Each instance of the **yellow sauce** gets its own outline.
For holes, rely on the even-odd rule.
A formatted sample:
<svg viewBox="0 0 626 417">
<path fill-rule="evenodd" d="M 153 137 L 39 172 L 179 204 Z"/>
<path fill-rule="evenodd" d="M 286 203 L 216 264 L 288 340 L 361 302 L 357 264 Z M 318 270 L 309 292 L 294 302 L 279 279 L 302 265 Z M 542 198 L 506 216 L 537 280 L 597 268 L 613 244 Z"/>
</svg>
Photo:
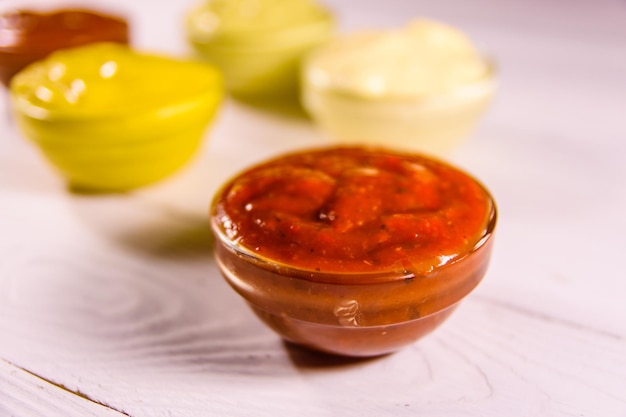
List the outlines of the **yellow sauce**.
<svg viewBox="0 0 626 417">
<path fill-rule="evenodd" d="M 124 191 L 151 183 L 167 176 L 187 162 L 196 151 L 207 127 L 213 118 L 223 95 L 221 76 L 216 68 L 206 64 L 135 52 L 126 46 L 104 43 L 57 51 L 44 60 L 30 65 L 15 76 L 11 83 L 11 94 L 17 122 L 24 135 L 36 144 L 47 158 L 67 179 L 74 188 L 102 191 Z"/>
<path fill-rule="evenodd" d="M 32 117 L 41 118 L 57 118 L 63 115 L 72 118 L 91 116 L 104 117 L 121 116 L 179 103 L 209 90 L 214 90 L 219 81 L 219 75 L 216 70 L 204 64 L 193 62 L 183 62 L 160 56 L 138 53 L 125 46 L 111 43 L 102 43 L 52 54 L 49 58 L 32 65 L 20 73 L 12 83 L 12 94 L 19 109 Z"/>
</svg>

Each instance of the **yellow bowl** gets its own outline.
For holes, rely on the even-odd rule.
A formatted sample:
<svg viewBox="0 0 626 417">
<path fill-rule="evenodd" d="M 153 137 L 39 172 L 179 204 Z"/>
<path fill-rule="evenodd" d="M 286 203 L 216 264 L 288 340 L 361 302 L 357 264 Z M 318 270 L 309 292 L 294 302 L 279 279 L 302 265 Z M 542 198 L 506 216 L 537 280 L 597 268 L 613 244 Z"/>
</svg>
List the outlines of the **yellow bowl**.
<svg viewBox="0 0 626 417">
<path fill-rule="evenodd" d="M 18 124 L 24 135 L 35 143 L 51 163 L 65 176 L 72 187 L 96 191 L 125 191 L 155 182 L 167 176 L 186 163 L 194 154 L 215 114 L 222 97 L 221 76 L 215 68 L 206 64 L 135 52 L 126 47 L 107 43 L 59 51 L 20 72 L 11 82 L 11 97 Z"/>
<path fill-rule="evenodd" d="M 189 42 L 199 57 L 219 67 L 224 75 L 226 88 L 235 95 L 248 97 L 273 96 L 296 94 L 298 90 L 301 59 L 310 51 L 330 38 L 335 29 L 335 23 L 332 14 L 321 6 L 309 0 L 265 0 L 257 2 L 248 9 L 245 2 L 235 1 L 208 1 L 191 10 L 187 16 L 186 27 Z"/>
</svg>

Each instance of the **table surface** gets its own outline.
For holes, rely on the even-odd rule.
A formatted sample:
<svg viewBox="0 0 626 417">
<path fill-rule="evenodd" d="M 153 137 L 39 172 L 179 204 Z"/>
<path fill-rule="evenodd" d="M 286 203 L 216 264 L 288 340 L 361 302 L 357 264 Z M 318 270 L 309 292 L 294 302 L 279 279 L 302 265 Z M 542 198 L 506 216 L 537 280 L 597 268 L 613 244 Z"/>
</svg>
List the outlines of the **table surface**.
<svg viewBox="0 0 626 417">
<path fill-rule="evenodd" d="M 0 416 L 383 416 L 626 416 L 626 277 L 621 261 L 625 251 L 626 220 L 626 2 L 614 0 L 504 0 L 387 1 L 327 0 L 340 17 L 340 30 L 399 25 L 411 17 L 424 16 L 455 24 L 495 55 L 499 68 L 499 91 L 490 109 L 468 141 L 447 158 L 475 175 L 493 191 L 501 212 L 493 261 L 485 279 L 443 326 L 426 338 L 394 354 L 370 360 L 341 360 L 286 346 L 253 315 L 219 275 L 213 260 L 206 213 L 211 196 L 222 181 L 243 167 L 281 152 L 325 143 L 323 136 L 297 112 L 227 100 L 199 155 L 187 167 L 163 183 L 124 195 L 83 195 L 71 193 L 35 149 L 16 132 L 3 95 L 0 152 Z M 106 5 L 124 11 L 131 19 L 136 47 L 183 55 L 188 53 L 181 28 L 182 17 L 192 1 L 110 1 Z M 83 4 L 100 7 L 105 1 L 84 0 Z"/>
</svg>

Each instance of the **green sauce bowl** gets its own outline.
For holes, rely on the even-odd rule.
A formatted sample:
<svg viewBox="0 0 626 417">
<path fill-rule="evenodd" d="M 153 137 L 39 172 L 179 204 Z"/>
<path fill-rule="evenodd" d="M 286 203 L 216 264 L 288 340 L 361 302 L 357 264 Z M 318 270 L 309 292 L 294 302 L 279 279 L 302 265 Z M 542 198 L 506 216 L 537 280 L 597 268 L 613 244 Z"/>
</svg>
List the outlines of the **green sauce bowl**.
<svg viewBox="0 0 626 417">
<path fill-rule="evenodd" d="M 294 95 L 298 92 L 300 60 L 310 51 L 331 38 L 335 30 L 335 21 L 331 12 L 311 1 L 303 0 L 265 0 L 252 2 L 244 0 L 214 0 L 203 3 L 188 13 L 186 23 L 188 41 L 198 56 L 220 68 L 224 75 L 226 88 L 234 95 L 248 97 Z"/>
</svg>

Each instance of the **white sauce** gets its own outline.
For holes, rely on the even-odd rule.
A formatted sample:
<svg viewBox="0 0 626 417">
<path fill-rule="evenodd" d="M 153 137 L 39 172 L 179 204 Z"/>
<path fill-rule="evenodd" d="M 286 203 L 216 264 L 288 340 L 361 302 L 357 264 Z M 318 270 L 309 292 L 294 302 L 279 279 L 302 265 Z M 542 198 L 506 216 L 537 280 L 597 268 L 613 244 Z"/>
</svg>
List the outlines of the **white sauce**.
<svg viewBox="0 0 626 417">
<path fill-rule="evenodd" d="M 487 64 L 472 43 L 463 33 L 445 24 L 426 20 L 415 20 L 404 28 L 393 30 L 365 31 L 338 38 L 315 53 L 309 59 L 305 75 L 309 83 L 317 87 L 335 89 L 370 97 L 393 96 L 418 96 L 442 93 L 480 80 L 486 76 L 488 71 Z"/>
</svg>

